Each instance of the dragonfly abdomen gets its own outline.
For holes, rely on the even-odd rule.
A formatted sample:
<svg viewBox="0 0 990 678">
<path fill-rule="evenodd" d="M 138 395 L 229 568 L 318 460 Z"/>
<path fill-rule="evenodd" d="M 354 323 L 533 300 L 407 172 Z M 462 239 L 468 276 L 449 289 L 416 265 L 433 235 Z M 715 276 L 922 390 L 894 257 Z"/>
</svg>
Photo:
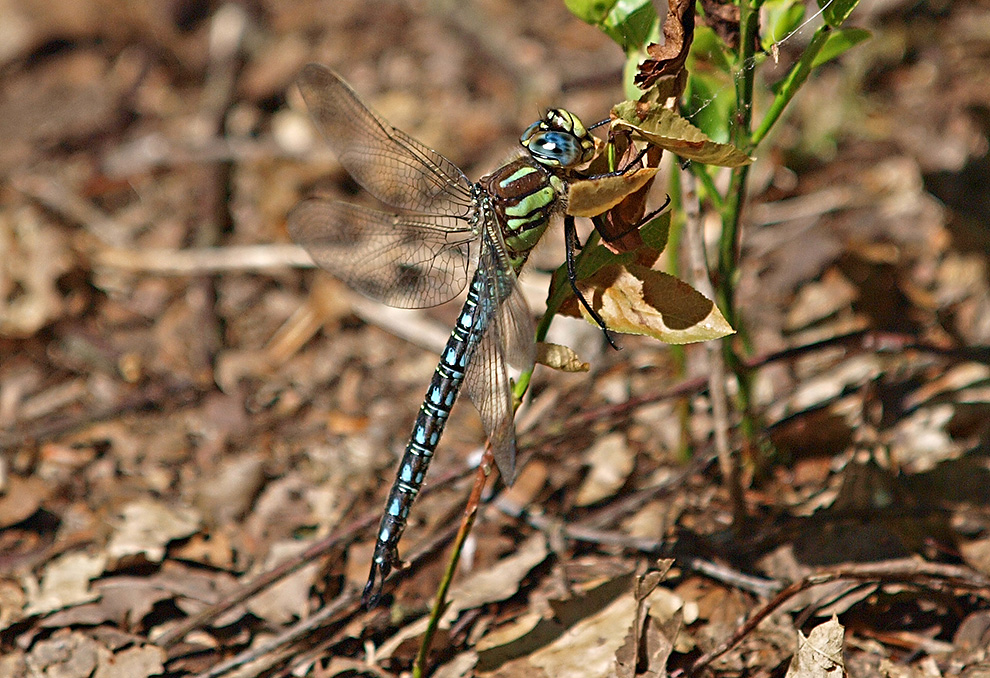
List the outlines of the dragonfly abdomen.
<svg viewBox="0 0 990 678">
<path fill-rule="evenodd" d="M 474 277 L 468 290 L 467 298 L 444 349 L 418 414 L 386 503 L 386 509 L 380 524 L 373 558 L 371 574 L 364 590 L 365 603 L 372 606 L 379 596 L 382 584 L 393 566 L 398 561 L 397 546 L 405 527 L 410 509 L 421 488 L 427 471 L 465 376 L 468 364 L 489 322 L 489 308 L 481 301 L 485 283 L 484 271 L 479 271 Z"/>
</svg>

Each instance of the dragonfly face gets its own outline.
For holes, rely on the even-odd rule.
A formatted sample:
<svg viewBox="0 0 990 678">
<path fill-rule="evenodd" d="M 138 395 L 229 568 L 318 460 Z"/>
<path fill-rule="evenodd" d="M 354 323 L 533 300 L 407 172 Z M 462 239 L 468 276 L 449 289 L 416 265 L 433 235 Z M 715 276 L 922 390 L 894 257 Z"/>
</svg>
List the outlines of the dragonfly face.
<svg viewBox="0 0 990 678">
<path fill-rule="evenodd" d="M 520 142 L 532 155 L 537 162 L 548 167 L 572 168 L 590 161 L 594 155 L 595 147 L 593 138 L 577 116 L 563 109 L 550 109 L 543 119 L 532 124 L 521 136 Z"/>
<path fill-rule="evenodd" d="M 343 166 L 362 187 L 396 211 L 382 211 L 324 199 L 306 199 L 289 215 L 288 226 L 292 238 L 306 248 L 316 262 L 365 295 L 396 307 L 421 308 L 446 302 L 461 292 L 469 281 L 467 297 L 432 378 L 392 485 L 380 527 L 364 598 L 369 606 L 378 598 L 384 579 L 398 562 L 397 545 L 462 383 L 480 413 L 496 463 L 509 483 L 515 475 L 515 443 L 512 394 L 507 365 L 531 370 L 535 356 L 533 319 L 516 283 L 516 274 L 560 207 L 574 169 L 594 156 L 595 142 L 576 115 L 554 108 L 526 130 L 519 141 L 528 152 L 472 184 L 450 160 L 395 128 L 369 109 L 339 76 L 323 66 L 310 64 L 300 74 L 299 86 L 314 121 Z"/>
</svg>

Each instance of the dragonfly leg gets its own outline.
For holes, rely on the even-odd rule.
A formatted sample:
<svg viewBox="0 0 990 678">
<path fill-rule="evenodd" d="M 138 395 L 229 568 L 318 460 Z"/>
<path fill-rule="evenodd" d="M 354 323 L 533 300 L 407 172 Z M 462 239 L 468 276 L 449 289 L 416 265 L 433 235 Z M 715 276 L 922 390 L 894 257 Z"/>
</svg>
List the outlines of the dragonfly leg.
<svg viewBox="0 0 990 678">
<path fill-rule="evenodd" d="M 668 194 L 663 205 L 647 213 L 636 222 L 623 231 L 611 237 L 612 240 L 618 240 L 630 233 L 639 229 L 663 211 L 671 203 L 671 196 Z M 599 217 L 594 217 L 592 220 L 597 230 L 601 233 L 598 221 Z"/>
<path fill-rule="evenodd" d="M 616 350 L 620 350 L 612 338 L 604 321 L 599 314 L 595 311 L 577 286 L 577 275 L 575 257 L 574 252 L 580 246 L 573 216 L 567 215 L 564 220 L 566 263 L 569 283 L 579 301 L 602 330 L 609 345 Z"/>
</svg>

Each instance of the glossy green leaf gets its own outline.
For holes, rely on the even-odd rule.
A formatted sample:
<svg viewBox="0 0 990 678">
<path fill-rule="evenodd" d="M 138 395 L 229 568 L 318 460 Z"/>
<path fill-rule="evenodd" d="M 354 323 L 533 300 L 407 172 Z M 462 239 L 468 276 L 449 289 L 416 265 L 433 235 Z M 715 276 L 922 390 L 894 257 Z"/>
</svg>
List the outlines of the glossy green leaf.
<svg viewBox="0 0 990 678">
<path fill-rule="evenodd" d="M 655 145 L 670 151 L 683 158 L 707 164 L 729 167 L 737 167 L 751 163 L 753 159 L 731 144 L 717 143 L 674 111 L 657 105 L 642 106 L 636 102 L 626 101 L 612 108 L 613 128 L 626 128 L 634 131 L 644 139 Z"/>
<path fill-rule="evenodd" d="M 827 25 L 833 28 L 837 28 L 843 24 L 858 4 L 860 0 L 817 0 L 819 7 L 822 11 L 823 18 Z"/>
<path fill-rule="evenodd" d="M 831 31 L 826 41 L 812 63 L 813 69 L 839 56 L 872 36 L 869 30 L 857 28 L 849 28 Z"/>
</svg>

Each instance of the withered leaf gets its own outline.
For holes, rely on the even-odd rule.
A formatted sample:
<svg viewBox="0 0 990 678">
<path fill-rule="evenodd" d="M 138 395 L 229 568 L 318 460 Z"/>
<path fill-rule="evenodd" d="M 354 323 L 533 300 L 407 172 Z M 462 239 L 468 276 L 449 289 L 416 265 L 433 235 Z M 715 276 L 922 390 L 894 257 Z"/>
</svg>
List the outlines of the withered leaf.
<svg viewBox="0 0 990 678">
<path fill-rule="evenodd" d="M 713 302 L 682 281 L 668 274 L 634 264 L 605 266 L 592 277 L 577 284 L 610 329 L 620 333 L 647 335 L 671 344 L 682 344 L 724 337 L 734 332 Z M 585 309 L 581 307 L 581 313 L 592 323 Z"/>
<path fill-rule="evenodd" d="M 642 189 L 656 175 L 658 168 L 647 167 L 638 169 L 615 176 L 609 176 L 573 182 L 569 185 L 567 209 L 568 214 L 580 217 L 593 217 L 601 214 L 614 207 L 627 197 Z"/>
<path fill-rule="evenodd" d="M 664 45 L 652 44 L 647 47 L 647 51 L 651 57 L 640 64 L 639 70 L 633 82 L 641 89 L 646 90 L 655 86 L 661 78 L 668 78 L 675 81 L 684 69 L 684 64 L 689 52 L 694 32 L 694 0 L 672 0 L 669 4 L 668 12 L 663 25 Z M 680 95 L 680 91 L 664 92 L 664 97 Z"/>
<path fill-rule="evenodd" d="M 589 363 L 582 361 L 578 355 L 569 347 L 547 342 L 537 342 L 537 349 L 536 362 L 563 372 L 587 372 L 590 368 Z"/>
<path fill-rule="evenodd" d="M 683 158 L 703 163 L 727 167 L 736 167 L 752 163 L 753 159 L 731 144 L 720 143 L 713 141 L 704 133 L 674 111 L 655 104 L 645 104 L 629 101 L 625 101 L 612 108 L 613 126 L 633 130 L 644 139 Z"/>
<path fill-rule="evenodd" d="M 701 0 L 702 7 L 704 12 L 702 22 L 714 31 L 727 46 L 734 50 L 738 47 L 740 31 L 739 25 L 740 19 L 739 6 L 725 0 Z"/>
</svg>

